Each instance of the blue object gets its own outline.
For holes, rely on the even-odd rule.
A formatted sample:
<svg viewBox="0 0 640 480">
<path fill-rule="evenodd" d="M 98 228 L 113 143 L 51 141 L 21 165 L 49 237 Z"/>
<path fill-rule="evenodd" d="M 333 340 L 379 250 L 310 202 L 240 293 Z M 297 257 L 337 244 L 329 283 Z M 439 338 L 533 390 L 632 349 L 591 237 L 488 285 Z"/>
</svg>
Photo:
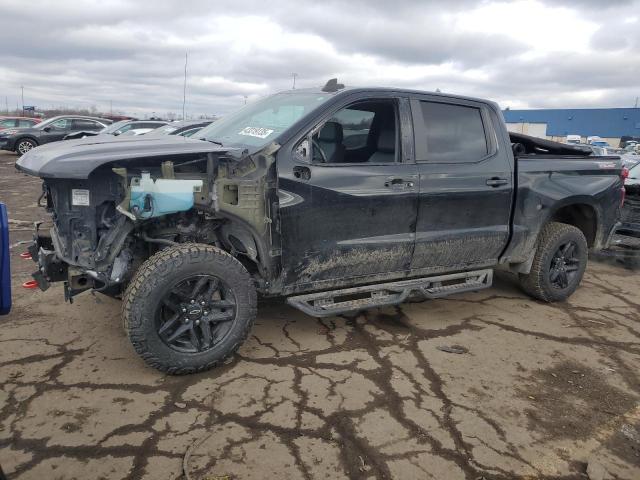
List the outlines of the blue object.
<svg viewBox="0 0 640 480">
<path fill-rule="evenodd" d="M 0 203 L 0 315 L 4 315 L 8 314 L 11 308 L 11 282 L 10 269 L 9 246 L 9 230 L 7 210 L 5 204 Z"/>
<path fill-rule="evenodd" d="M 203 184 L 202 180 L 161 179 L 153 180 L 147 172 L 143 172 L 141 178 L 131 185 L 130 210 L 137 218 L 150 218 L 190 210 L 194 204 L 194 191 L 200 191 Z"/>
</svg>

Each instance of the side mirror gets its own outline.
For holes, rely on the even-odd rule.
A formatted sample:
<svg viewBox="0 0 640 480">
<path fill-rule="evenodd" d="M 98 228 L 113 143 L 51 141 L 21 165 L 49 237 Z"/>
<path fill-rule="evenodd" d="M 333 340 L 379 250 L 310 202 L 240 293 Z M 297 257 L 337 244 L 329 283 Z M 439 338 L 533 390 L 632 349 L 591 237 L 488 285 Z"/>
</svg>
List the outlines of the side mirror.
<svg viewBox="0 0 640 480">
<path fill-rule="evenodd" d="M 120 135 L 121 132 L 117 131 L 116 131 L 112 133 L 114 134 L 112 135 L 116 136 Z"/>
<path fill-rule="evenodd" d="M 304 162 L 310 163 L 310 142 L 308 137 L 298 143 L 294 150 L 294 154 L 297 159 Z"/>
<path fill-rule="evenodd" d="M 51 131 L 51 127 L 49 126 L 45 127 L 43 129 L 44 132 L 48 132 Z"/>
</svg>

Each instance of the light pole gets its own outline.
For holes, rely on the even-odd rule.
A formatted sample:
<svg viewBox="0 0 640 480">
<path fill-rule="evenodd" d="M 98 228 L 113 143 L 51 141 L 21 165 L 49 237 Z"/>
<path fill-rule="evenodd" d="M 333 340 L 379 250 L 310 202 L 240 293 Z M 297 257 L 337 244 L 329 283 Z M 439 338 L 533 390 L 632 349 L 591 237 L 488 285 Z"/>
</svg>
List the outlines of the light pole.
<svg viewBox="0 0 640 480">
<path fill-rule="evenodd" d="M 24 86 L 21 86 L 21 93 L 22 105 L 22 109 L 24 115 Z"/>
<path fill-rule="evenodd" d="M 296 78 L 298 75 L 297 73 L 293 73 L 291 74 L 293 79 L 293 84 L 292 88 L 295 89 L 296 87 Z"/>
<path fill-rule="evenodd" d="M 187 73 L 188 52 L 185 52 L 184 76 L 183 93 L 182 120 L 186 119 L 185 115 L 186 95 Z"/>
</svg>

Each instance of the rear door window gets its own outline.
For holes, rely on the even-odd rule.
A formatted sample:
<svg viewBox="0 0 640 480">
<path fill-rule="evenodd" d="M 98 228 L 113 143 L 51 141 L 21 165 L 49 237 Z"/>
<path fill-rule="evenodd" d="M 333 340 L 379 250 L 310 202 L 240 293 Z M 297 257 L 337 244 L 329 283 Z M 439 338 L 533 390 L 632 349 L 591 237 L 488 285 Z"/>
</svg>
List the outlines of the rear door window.
<svg viewBox="0 0 640 480">
<path fill-rule="evenodd" d="M 489 152 L 489 148 L 481 109 L 473 106 L 426 101 L 419 101 L 419 114 L 422 118 L 422 126 L 416 125 L 415 139 L 418 161 L 426 161 L 438 163 L 454 163 L 477 162 L 487 156 Z"/>
<path fill-rule="evenodd" d="M 73 119 L 73 130 L 90 131 L 94 131 L 101 130 L 104 126 L 94 121 L 82 119 Z"/>
<path fill-rule="evenodd" d="M 20 127 L 30 127 L 34 125 L 35 125 L 36 122 L 31 120 L 18 120 L 18 122 L 17 126 Z"/>
</svg>

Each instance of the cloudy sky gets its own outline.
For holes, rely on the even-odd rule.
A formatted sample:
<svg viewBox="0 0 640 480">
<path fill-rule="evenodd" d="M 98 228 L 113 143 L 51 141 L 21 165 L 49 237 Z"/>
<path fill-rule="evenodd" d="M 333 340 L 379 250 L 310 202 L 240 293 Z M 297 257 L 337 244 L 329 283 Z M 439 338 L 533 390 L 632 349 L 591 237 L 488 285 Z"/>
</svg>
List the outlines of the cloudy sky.
<svg viewBox="0 0 640 480">
<path fill-rule="evenodd" d="M 20 86 L 24 84 L 25 104 L 48 108 L 52 106 L 96 107 L 106 112 L 113 101 L 113 110 L 138 115 L 181 111 L 185 51 L 188 55 L 187 114 L 223 114 L 257 97 L 292 87 L 292 72 L 297 73 L 297 87 L 317 86 L 334 76 L 349 85 L 395 86 L 487 97 L 512 108 L 632 106 L 640 92 L 640 0 L 534 0 L 510 1 L 444 0 L 247 0 L 83 0 L 0 0 L 0 101 L 14 108 L 20 101 Z"/>
</svg>

